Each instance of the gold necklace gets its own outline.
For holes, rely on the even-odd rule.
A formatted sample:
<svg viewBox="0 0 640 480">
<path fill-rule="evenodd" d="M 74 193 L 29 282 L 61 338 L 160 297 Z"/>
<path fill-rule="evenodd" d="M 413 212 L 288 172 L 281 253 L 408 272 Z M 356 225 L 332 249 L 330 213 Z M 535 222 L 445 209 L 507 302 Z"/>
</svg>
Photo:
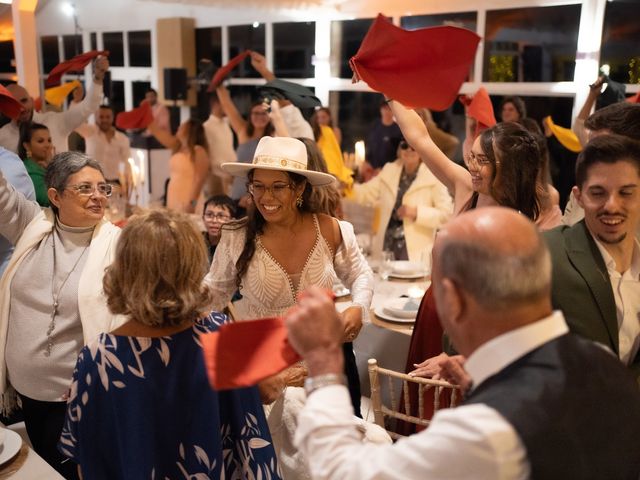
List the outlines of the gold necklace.
<svg viewBox="0 0 640 480">
<path fill-rule="evenodd" d="M 51 285 L 51 292 L 53 304 L 52 307 L 51 319 L 46 333 L 47 337 L 47 343 L 44 355 L 49 358 L 53 345 L 53 334 L 56 325 L 55 320 L 58 313 L 59 302 L 58 301 L 62 290 L 70 276 L 76 268 L 84 254 L 89 247 L 90 243 L 85 246 L 72 268 L 67 274 L 56 291 L 55 287 L 56 269 L 56 253 L 55 236 L 56 234 L 55 229 L 52 233 L 53 266 L 52 280 Z"/>
</svg>

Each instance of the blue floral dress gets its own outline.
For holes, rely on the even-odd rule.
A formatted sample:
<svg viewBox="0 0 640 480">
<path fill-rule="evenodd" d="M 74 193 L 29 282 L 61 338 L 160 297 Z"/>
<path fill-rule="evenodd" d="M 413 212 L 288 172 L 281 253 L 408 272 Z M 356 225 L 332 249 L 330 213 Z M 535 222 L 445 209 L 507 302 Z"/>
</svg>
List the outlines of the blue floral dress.
<svg viewBox="0 0 640 480">
<path fill-rule="evenodd" d="M 59 443 L 59 449 L 81 466 L 84 479 L 172 479 L 228 479 L 281 479 L 257 387 L 217 392 L 209 387 L 199 338 L 200 334 L 214 331 L 227 320 L 223 314 L 213 313 L 194 324 L 193 328 L 166 337 L 154 338 L 118 336 L 105 333 L 81 351 L 72 381 L 66 419 Z"/>
</svg>

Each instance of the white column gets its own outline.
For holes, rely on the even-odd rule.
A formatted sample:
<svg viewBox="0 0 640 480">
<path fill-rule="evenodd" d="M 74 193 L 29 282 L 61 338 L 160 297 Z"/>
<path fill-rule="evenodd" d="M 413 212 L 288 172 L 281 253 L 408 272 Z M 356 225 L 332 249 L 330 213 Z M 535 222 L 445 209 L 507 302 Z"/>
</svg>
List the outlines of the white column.
<svg viewBox="0 0 640 480">
<path fill-rule="evenodd" d="M 38 48 L 36 31 L 35 12 L 37 4 L 37 0 L 14 0 L 12 4 L 12 18 L 15 35 L 14 40 L 14 45 L 18 83 L 25 87 L 31 96 L 35 98 L 40 95 L 40 72 L 38 62 Z"/>
<path fill-rule="evenodd" d="M 582 5 L 577 46 L 576 59 L 576 65 L 574 75 L 574 81 L 576 92 L 572 118 L 575 118 L 585 101 L 589 90 L 588 85 L 597 79 L 600 57 L 601 41 L 606 3 L 606 0 L 583 0 Z"/>
</svg>

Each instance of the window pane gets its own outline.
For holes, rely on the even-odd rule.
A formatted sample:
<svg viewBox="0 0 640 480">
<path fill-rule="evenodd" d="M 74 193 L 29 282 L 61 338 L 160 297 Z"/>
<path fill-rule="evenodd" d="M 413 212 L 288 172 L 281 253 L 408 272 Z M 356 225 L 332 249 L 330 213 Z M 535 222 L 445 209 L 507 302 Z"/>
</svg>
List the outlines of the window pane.
<svg viewBox="0 0 640 480">
<path fill-rule="evenodd" d="M 96 32 L 92 32 L 91 34 L 90 32 L 90 40 L 91 50 L 97 50 L 97 34 Z"/>
<path fill-rule="evenodd" d="M 581 5 L 560 6 L 487 11 L 486 22 L 483 81 L 498 82 L 552 82 L 573 80 Z"/>
<path fill-rule="evenodd" d="M 16 72 L 15 63 L 15 56 L 14 52 L 13 41 L 9 40 L 0 42 L 0 72 L 5 73 L 12 73 Z"/>
<path fill-rule="evenodd" d="M 82 39 L 81 35 L 63 35 L 64 59 L 66 60 L 70 59 L 79 54 L 83 53 L 83 46 Z"/>
<path fill-rule="evenodd" d="M 222 62 L 222 31 L 221 27 L 215 27 L 213 28 L 199 28 L 195 29 L 196 41 L 195 39 L 196 57 L 197 61 L 203 59 L 207 59 L 213 62 L 217 66 L 221 66 Z"/>
<path fill-rule="evenodd" d="M 124 81 L 111 81 L 109 91 L 105 92 L 105 96 L 107 96 L 109 100 L 108 104 L 112 106 L 116 113 L 120 112 L 125 110 L 125 104 Z"/>
<path fill-rule="evenodd" d="M 151 83 L 143 81 L 132 81 L 133 106 L 135 107 L 139 106 L 141 102 L 145 99 L 145 95 L 147 91 L 151 88 Z"/>
<path fill-rule="evenodd" d="M 314 68 L 312 64 L 312 58 L 315 52 L 315 22 L 291 22 L 289 23 L 277 23 L 273 24 L 274 46 L 275 55 L 274 64 L 274 72 L 277 77 L 302 78 L 309 78 L 314 76 Z"/>
<path fill-rule="evenodd" d="M 365 35 L 373 22 L 373 19 L 357 19 L 359 20 L 331 21 L 331 75 L 335 77 L 346 78 L 351 78 L 353 74 L 349 65 L 349 59 L 356 54 Z"/>
<path fill-rule="evenodd" d="M 41 46 L 43 62 L 43 70 L 45 74 L 49 73 L 54 67 L 60 63 L 59 54 L 59 49 L 58 40 L 57 36 L 42 36 L 41 39 Z"/>
<path fill-rule="evenodd" d="M 402 28 L 410 30 L 427 27 L 431 27 L 445 25 L 449 25 L 461 27 L 471 30 L 475 32 L 477 23 L 477 16 L 476 12 L 461 12 L 457 13 L 452 13 L 433 15 L 418 15 L 401 17 L 401 24 Z"/>
<path fill-rule="evenodd" d="M 232 58 L 247 49 L 254 50 L 264 54 L 265 50 L 265 24 L 262 23 L 256 26 L 250 25 L 232 26 L 228 28 L 229 42 L 229 58 Z M 260 74 L 253 69 L 248 57 L 235 69 L 231 76 L 238 77 L 260 78 Z"/>
<path fill-rule="evenodd" d="M 637 20 L 640 3 L 636 0 L 618 0 L 606 4 L 602 42 L 601 63 L 611 65 L 610 77 L 617 82 L 635 84 L 640 83 L 640 44 L 640 24 Z"/>
<path fill-rule="evenodd" d="M 149 67 L 152 65 L 151 56 L 151 31 L 133 31 L 128 33 L 129 62 L 129 66 L 145 67 Z"/>
<path fill-rule="evenodd" d="M 355 150 L 355 142 L 362 140 L 366 140 L 368 133 L 375 120 L 379 118 L 379 108 L 382 98 L 381 94 L 369 92 L 353 92 L 342 91 L 338 92 L 331 92 L 331 109 L 333 112 L 337 109 L 338 122 L 337 126 L 341 129 L 343 138 L 342 145 L 345 151 L 353 153 Z"/>
<path fill-rule="evenodd" d="M 124 66 L 123 40 L 123 36 L 122 32 L 108 32 L 103 34 L 103 42 L 104 50 L 110 51 L 109 62 L 111 66 L 119 67 Z"/>
</svg>

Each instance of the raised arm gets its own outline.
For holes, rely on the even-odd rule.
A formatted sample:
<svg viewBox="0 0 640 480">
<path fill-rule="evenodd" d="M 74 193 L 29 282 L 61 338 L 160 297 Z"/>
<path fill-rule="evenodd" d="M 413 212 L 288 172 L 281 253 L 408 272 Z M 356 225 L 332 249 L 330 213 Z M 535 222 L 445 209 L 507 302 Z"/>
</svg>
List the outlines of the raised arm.
<svg viewBox="0 0 640 480">
<path fill-rule="evenodd" d="M 251 63 L 255 70 L 268 82 L 274 80 L 276 77 L 274 73 L 268 68 L 265 56 L 257 52 L 253 51 L 250 53 L 251 59 Z"/>
<path fill-rule="evenodd" d="M 199 197 L 209 172 L 209 158 L 206 150 L 198 145 L 195 147 L 194 164 L 195 169 L 194 180 L 192 184 L 191 203 L 192 211 L 195 210 L 195 205 Z"/>
<path fill-rule="evenodd" d="M 160 143 L 166 148 L 172 150 L 178 146 L 179 141 L 176 136 L 172 135 L 170 131 L 168 131 L 163 128 L 154 120 L 147 128 L 156 139 Z"/>
<path fill-rule="evenodd" d="M 220 104 L 227 117 L 232 128 L 238 137 L 240 142 L 242 143 L 247 140 L 246 136 L 247 122 L 242 116 L 235 105 L 226 86 L 219 85 L 216 90 Z"/>
<path fill-rule="evenodd" d="M 408 109 L 398 102 L 394 101 L 389 101 L 390 106 L 405 138 L 410 145 L 417 151 L 421 158 L 433 173 L 447 188 L 455 196 L 455 191 L 461 188 L 470 190 L 472 187 L 470 174 L 467 170 L 453 162 L 437 147 L 430 136 L 424 123 L 417 113 Z"/>
<path fill-rule="evenodd" d="M 275 129 L 275 135 L 281 137 L 287 137 L 291 135 L 283 118 L 279 104 L 277 100 L 272 100 L 270 106 L 271 110 L 269 114 L 272 123 Z"/>
<path fill-rule="evenodd" d="M 24 194 L 16 190 L 16 188 L 6 180 L 4 171 L 9 165 L 5 163 L 13 160 L 2 158 L 3 164 L 0 167 L 0 235 L 4 236 L 12 245 L 15 245 L 27 226 L 41 210 L 39 206 L 33 201 L 27 199 Z M 22 163 L 16 155 L 16 161 Z M 4 152 L 3 155 L 8 155 L 8 152 Z"/>
<path fill-rule="evenodd" d="M 104 77 L 109 68 L 109 63 L 107 57 L 98 57 L 94 63 L 94 72 L 92 85 L 88 90 L 84 99 L 80 102 L 76 108 L 69 109 L 59 114 L 63 120 L 66 132 L 70 133 L 84 123 L 91 114 L 95 113 L 99 106 L 102 99 L 103 91 L 103 83 Z"/>
<path fill-rule="evenodd" d="M 584 145 L 588 142 L 587 133 L 584 127 L 584 121 L 588 118 L 592 111 L 599 95 L 605 78 L 601 76 L 594 83 L 589 86 L 590 89 L 587 97 L 584 103 L 572 125 L 572 129 L 577 136 L 581 144 Z"/>
</svg>

